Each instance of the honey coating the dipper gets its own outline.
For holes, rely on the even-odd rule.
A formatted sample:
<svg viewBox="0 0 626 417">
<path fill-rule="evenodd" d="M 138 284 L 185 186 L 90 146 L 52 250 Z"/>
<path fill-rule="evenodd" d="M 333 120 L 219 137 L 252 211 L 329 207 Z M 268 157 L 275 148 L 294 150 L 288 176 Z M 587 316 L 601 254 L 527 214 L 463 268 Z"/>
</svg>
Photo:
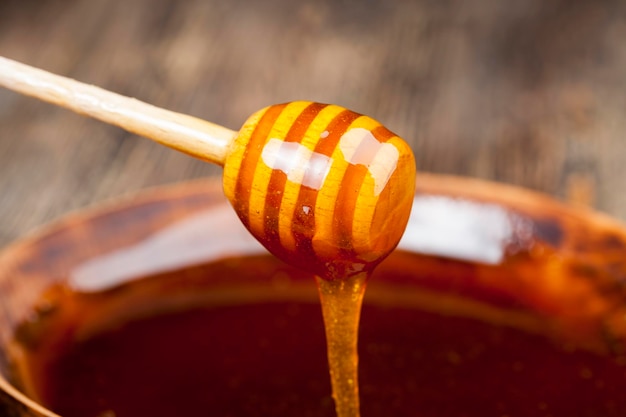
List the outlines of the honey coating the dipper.
<svg viewBox="0 0 626 417">
<path fill-rule="evenodd" d="M 315 273 L 325 279 L 344 278 L 372 269 L 394 249 L 401 237 L 409 217 L 413 196 L 415 173 L 415 164 L 411 149 L 402 139 L 373 119 L 335 105 L 299 101 L 267 107 L 252 115 L 235 137 L 224 165 L 224 191 L 244 225 L 267 249 L 281 259 Z"/>
</svg>

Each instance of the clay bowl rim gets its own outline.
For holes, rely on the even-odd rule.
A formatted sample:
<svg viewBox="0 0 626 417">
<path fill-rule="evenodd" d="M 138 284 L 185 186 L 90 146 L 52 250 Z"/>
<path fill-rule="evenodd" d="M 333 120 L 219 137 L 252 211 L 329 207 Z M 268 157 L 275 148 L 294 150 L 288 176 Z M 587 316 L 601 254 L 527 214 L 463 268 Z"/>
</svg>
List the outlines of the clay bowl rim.
<svg viewBox="0 0 626 417">
<path fill-rule="evenodd" d="M 468 177 L 427 173 L 419 173 L 416 182 L 416 193 L 427 193 L 440 194 L 495 204 L 499 206 L 526 211 L 540 209 L 567 215 L 584 220 L 592 225 L 615 230 L 626 237 L 626 223 L 593 208 L 568 204 L 544 193 L 504 183 Z M 204 185 L 209 193 L 219 192 L 224 204 L 228 202 L 223 193 L 221 178 L 215 177 L 207 177 L 171 184 L 158 185 L 127 193 L 66 212 L 58 218 L 38 226 L 15 240 L 0 248 L 0 271 L 12 263 L 17 254 L 26 247 L 62 229 L 69 227 L 74 223 L 85 221 L 117 211 L 123 211 L 134 205 L 176 198 Z"/>
</svg>

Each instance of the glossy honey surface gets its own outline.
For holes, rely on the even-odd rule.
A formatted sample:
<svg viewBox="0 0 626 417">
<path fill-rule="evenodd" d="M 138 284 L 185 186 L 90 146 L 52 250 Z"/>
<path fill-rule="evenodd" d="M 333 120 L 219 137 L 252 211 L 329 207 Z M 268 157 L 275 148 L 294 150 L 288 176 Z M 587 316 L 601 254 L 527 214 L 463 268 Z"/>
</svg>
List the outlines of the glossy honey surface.
<svg viewBox="0 0 626 417">
<path fill-rule="evenodd" d="M 28 364 L 28 377 L 34 381 L 35 397 L 63 416 L 165 417 L 174 415 L 334 417 L 325 352 L 323 325 L 313 279 L 267 256 L 229 259 L 160 274 L 100 293 L 81 294 L 56 288 L 46 298 L 52 309 L 21 327 L 17 335 Z M 446 303 L 445 298 L 422 290 L 414 284 L 426 279 L 419 272 L 420 257 L 400 253 L 392 255 L 372 280 L 364 308 L 361 335 L 361 415 L 373 417 L 446 417 L 523 416 L 527 417 L 622 416 L 626 406 L 623 388 L 626 383 L 626 356 L 613 353 L 595 354 L 568 338 L 544 336 L 520 329 L 509 323 L 495 323 L 462 315 L 431 311 L 420 303 Z M 448 278 L 427 267 L 430 277 L 448 283 Z M 127 311 L 112 320 L 109 310 Z"/>
</svg>

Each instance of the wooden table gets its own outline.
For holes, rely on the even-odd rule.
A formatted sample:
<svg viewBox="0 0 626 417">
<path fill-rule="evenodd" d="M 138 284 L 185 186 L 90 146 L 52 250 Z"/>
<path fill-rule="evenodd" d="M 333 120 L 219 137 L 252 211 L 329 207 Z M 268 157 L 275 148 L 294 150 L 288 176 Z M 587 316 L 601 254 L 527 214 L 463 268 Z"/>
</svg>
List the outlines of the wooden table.
<svg viewBox="0 0 626 417">
<path fill-rule="evenodd" d="M 626 219 L 626 5 L 624 1 L 565 0 L 512 2 L 496 0 L 317 1 L 173 0 L 12 0 L 0 2 L 0 54 L 167 108 L 201 117 L 235 129 L 254 111 L 269 104 L 301 99 L 335 103 L 375 117 L 405 138 L 414 147 L 419 170 L 489 179 L 528 187 Z M 69 211 L 150 186 L 220 173 L 219 169 L 100 123 L 4 90 L 0 92 L 0 246 Z"/>
</svg>

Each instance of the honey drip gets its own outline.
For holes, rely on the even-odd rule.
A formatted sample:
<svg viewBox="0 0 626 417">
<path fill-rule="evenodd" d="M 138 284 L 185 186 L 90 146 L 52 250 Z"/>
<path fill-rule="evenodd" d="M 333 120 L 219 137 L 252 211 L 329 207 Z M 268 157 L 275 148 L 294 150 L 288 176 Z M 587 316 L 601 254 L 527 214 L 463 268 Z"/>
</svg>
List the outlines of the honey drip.
<svg viewBox="0 0 626 417">
<path fill-rule="evenodd" d="M 338 417 L 360 417 L 359 404 L 358 365 L 358 352 L 357 347 L 359 322 L 362 304 L 368 273 L 362 273 L 351 277 L 331 280 L 316 277 L 321 302 L 326 334 L 328 358 L 333 395 L 336 411 Z"/>
<path fill-rule="evenodd" d="M 241 220 L 254 237 L 278 258 L 316 276 L 322 305 L 333 394 L 338 417 L 359 417 L 358 363 L 357 346 L 359 318 L 367 277 L 371 270 L 391 252 L 401 238 L 410 213 L 414 190 L 415 164 L 411 149 L 402 139 L 373 119 L 334 105 L 300 101 L 267 107 L 251 116 L 237 135 L 224 165 L 224 190 Z"/>
</svg>

